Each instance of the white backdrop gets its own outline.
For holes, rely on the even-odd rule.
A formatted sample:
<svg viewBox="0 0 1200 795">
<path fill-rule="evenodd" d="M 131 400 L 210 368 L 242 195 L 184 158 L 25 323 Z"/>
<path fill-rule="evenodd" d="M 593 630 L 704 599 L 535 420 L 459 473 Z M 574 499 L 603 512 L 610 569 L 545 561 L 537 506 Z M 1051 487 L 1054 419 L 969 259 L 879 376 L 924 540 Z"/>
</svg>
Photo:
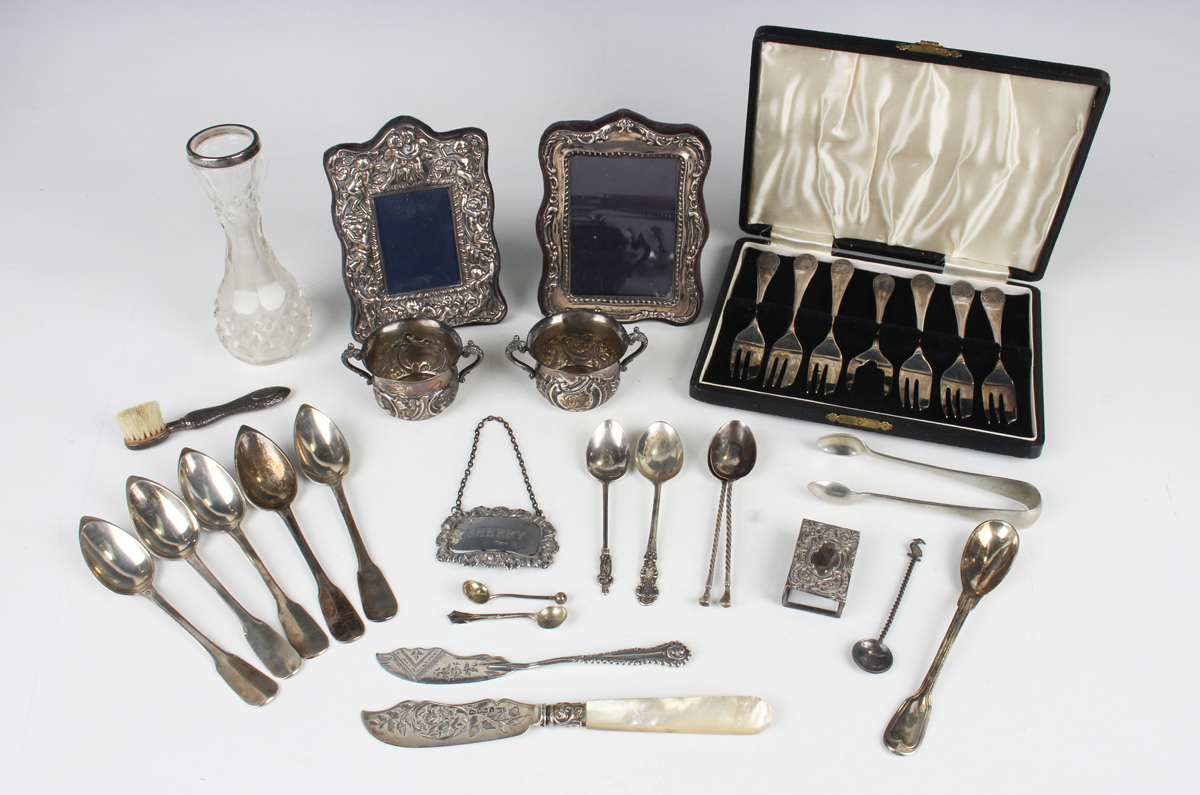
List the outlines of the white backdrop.
<svg viewBox="0 0 1200 795">
<path fill-rule="evenodd" d="M 1194 340 L 1197 80 L 1194 7 L 1184 2 L 624 3 L 8 3 L 0 5 L 0 344 L 8 438 L 0 464 L 4 493 L 6 603 L 0 671 L 0 761 L 10 791 L 343 791 L 632 792 L 655 791 L 1094 791 L 1182 789 L 1197 688 L 1190 667 L 1200 648 L 1195 606 L 1198 371 L 1188 351 Z M 955 608 L 958 555 L 972 523 L 908 510 L 823 505 L 803 488 L 812 478 L 948 501 L 979 501 L 977 492 L 861 459 L 831 459 L 812 445 L 825 427 L 704 405 L 687 398 L 687 382 L 711 307 L 689 328 L 643 323 L 651 344 L 605 409 L 576 417 L 551 409 L 501 351 L 539 317 L 535 296 L 541 261 L 533 225 L 542 190 L 535 145 L 547 124 L 630 108 L 658 120 L 700 125 L 715 152 L 705 194 L 712 231 L 702 259 L 704 283 L 715 292 L 735 238 L 751 35 L 762 23 L 913 41 L 1108 69 L 1114 90 L 1044 282 L 1047 450 L 1033 462 L 874 436 L 867 441 L 891 454 L 1034 481 L 1047 499 L 1042 520 L 1026 531 L 1013 573 L 971 616 L 943 672 L 925 745 L 906 760 L 885 752 L 879 735 L 896 705 L 916 688 Z M 110 594 L 90 576 L 77 550 L 78 517 L 91 513 L 129 527 L 122 487 L 132 473 L 171 483 L 180 446 L 203 449 L 231 468 L 235 418 L 140 453 L 122 447 L 115 412 L 157 398 L 169 418 L 278 382 L 296 390 L 286 404 L 244 419 L 285 445 L 299 404 L 320 407 L 340 425 L 355 453 L 346 488 L 367 542 L 398 592 L 400 615 L 312 661 L 262 710 L 243 706 L 188 637 L 147 603 Z M 476 125 L 488 132 L 507 320 L 465 331 L 488 355 L 446 415 L 419 425 L 389 419 L 336 359 L 351 337 L 321 153 L 335 143 L 366 140 L 395 115 L 412 114 L 439 130 Z M 229 120 L 257 127 L 270 163 L 262 194 L 265 234 L 314 307 L 314 335 L 298 357 L 263 370 L 238 363 L 218 345 L 211 315 L 225 241 L 210 204 L 184 161 L 184 141 L 200 128 Z M 412 697 L 457 702 L 500 696 L 534 703 L 620 697 L 754 693 L 773 703 L 774 726 L 757 737 L 669 736 L 536 728 L 520 739 L 444 750 L 399 750 L 369 738 L 357 715 Z M 433 560 L 438 524 L 451 508 L 476 421 L 499 413 L 514 423 L 544 512 L 558 526 L 562 550 L 548 571 L 468 570 Z M 689 455 L 681 475 L 664 487 L 660 550 L 662 599 L 645 609 L 633 598 L 653 490 L 636 472 L 612 487 L 615 593 L 602 598 L 596 585 L 600 489 L 582 466 L 587 436 L 607 416 L 635 436 L 654 419 L 675 424 Z M 436 646 L 522 661 L 673 640 L 687 642 L 695 656 L 684 669 L 563 666 L 458 688 L 421 687 L 388 676 L 371 657 L 399 646 Z M 797 530 L 804 516 L 863 531 L 848 607 L 839 621 L 783 608 L 778 603 Z M 735 489 L 734 608 L 698 608 L 719 489 L 701 456 L 714 429 L 733 416 L 750 423 L 760 442 L 758 469 Z M 458 590 L 467 575 L 503 590 L 571 593 L 569 623 L 550 633 L 523 621 L 452 627 L 444 613 L 470 607 Z M 329 491 L 303 483 L 295 511 L 332 578 L 355 599 L 353 553 Z M 253 661 L 233 617 L 183 564 L 159 564 L 161 590 L 221 644 Z M 897 657 L 892 672 L 872 678 L 849 661 L 851 643 L 879 631 L 916 535 L 929 542 L 888 640 Z M 317 615 L 314 585 L 279 519 L 254 511 L 245 527 L 287 591 Z M 500 431 L 490 426 L 465 503 L 523 505 L 520 480 Z M 230 538 L 204 538 L 204 557 L 253 612 L 273 619 L 272 601 Z"/>
</svg>

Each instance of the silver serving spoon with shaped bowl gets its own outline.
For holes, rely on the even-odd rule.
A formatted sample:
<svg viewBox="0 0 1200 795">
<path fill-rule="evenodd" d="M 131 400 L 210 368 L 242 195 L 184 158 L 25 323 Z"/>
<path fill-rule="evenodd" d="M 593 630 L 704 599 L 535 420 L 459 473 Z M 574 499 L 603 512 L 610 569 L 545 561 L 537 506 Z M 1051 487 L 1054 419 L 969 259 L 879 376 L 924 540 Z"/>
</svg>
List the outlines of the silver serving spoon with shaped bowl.
<svg viewBox="0 0 1200 795">
<path fill-rule="evenodd" d="M 294 426 L 294 443 L 301 471 L 313 482 L 326 485 L 332 489 L 346 524 L 358 560 L 357 581 L 365 616 L 371 621 L 382 622 L 394 617 L 398 610 L 397 600 L 381 570 L 370 556 L 352 514 L 341 482 L 349 470 L 351 460 L 349 446 L 339 428 L 325 415 L 306 403 L 298 411 Z"/>
<path fill-rule="evenodd" d="M 303 660 L 287 640 L 267 624 L 251 614 L 233 597 L 202 560 L 198 552 L 199 528 L 197 521 L 182 499 L 162 485 L 148 479 L 132 476 L 126 482 L 126 495 L 129 512 L 139 537 L 154 555 L 169 560 L 184 560 L 199 574 L 238 618 L 247 641 L 258 658 L 272 675 L 281 678 L 288 678 L 299 670 Z"/>
<path fill-rule="evenodd" d="M 178 465 L 181 494 L 203 529 L 214 532 L 224 532 L 233 537 L 260 575 L 276 602 L 280 623 L 289 642 L 304 659 L 321 655 L 329 646 L 328 636 L 306 610 L 283 591 L 251 544 L 241 527 L 246 511 L 246 501 L 235 480 L 217 461 L 204 454 L 185 447 L 181 452 Z"/>
<path fill-rule="evenodd" d="M 968 615 L 978 602 L 1004 579 L 1011 567 L 1019 547 L 1019 535 L 1008 522 L 993 520 L 979 524 L 968 538 L 961 557 L 960 574 L 962 589 L 955 614 L 929 669 L 917 692 L 902 703 L 886 727 L 883 737 L 886 748 L 899 755 L 911 755 L 920 744 L 926 731 L 931 712 L 931 693 L 950 650 Z"/>
<path fill-rule="evenodd" d="M 279 690 L 277 683 L 244 660 L 223 650 L 204 635 L 153 588 L 154 562 L 144 546 L 133 535 L 106 521 L 85 515 L 80 522 L 79 536 L 81 552 L 94 576 L 106 587 L 117 594 L 144 596 L 160 608 L 188 632 L 211 657 L 218 673 L 240 698 L 252 706 L 261 706 L 270 702 Z"/>
</svg>

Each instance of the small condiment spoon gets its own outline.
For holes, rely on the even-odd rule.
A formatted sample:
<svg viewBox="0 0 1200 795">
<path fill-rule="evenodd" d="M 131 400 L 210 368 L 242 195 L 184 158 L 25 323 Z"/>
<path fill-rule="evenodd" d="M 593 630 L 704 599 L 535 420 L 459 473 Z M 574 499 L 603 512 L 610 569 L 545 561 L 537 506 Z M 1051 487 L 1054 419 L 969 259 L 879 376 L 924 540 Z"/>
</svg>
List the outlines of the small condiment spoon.
<svg viewBox="0 0 1200 795">
<path fill-rule="evenodd" d="M 995 588 L 1004 578 L 1010 569 L 1019 547 L 1019 535 L 1007 521 L 989 520 L 978 525 L 968 538 L 961 557 L 960 570 L 962 590 L 954 617 L 924 679 L 916 693 L 903 701 L 887 725 L 883 737 L 885 747 L 899 755 L 911 755 L 922 741 L 931 712 L 931 694 L 937 678 L 952 646 L 968 615 L 982 597 Z"/>
<path fill-rule="evenodd" d="M 558 592 L 552 596 L 542 596 L 504 593 L 496 594 L 491 594 L 487 586 L 480 582 L 472 580 L 468 580 L 463 583 L 462 589 L 465 596 L 471 601 L 478 604 L 485 604 L 492 599 L 504 597 L 543 600 L 551 600 L 559 604 L 564 604 L 568 598 L 564 592 Z"/>
<path fill-rule="evenodd" d="M 365 633 L 365 625 L 346 596 L 327 576 L 305 538 L 290 508 L 298 487 L 295 471 L 284 452 L 267 437 L 249 426 L 241 426 L 235 444 L 235 463 L 238 476 L 247 498 L 259 508 L 276 512 L 286 524 L 317 582 L 319 602 L 323 616 L 332 636 L 340 642 L 347 643 L 358 639 Z"/>
<path fill-rule="evenodd" d="M 605 420 L 595 431 L 589 441 L 586 452 L 586 462 L 589 473 L 603 484 L 603 531 L 599 573 L 597 579 L 602 589 L 602 594 L 607 595 L 612 582 L 612 561 L 608 539 L 608 486 L 625 475 L 631 464 L 630 448 L 627 437 L 621 426 L 612 420 Z"/>
<path fill-rule="evenodd" d="M 567 618 L 568 614 L 566 608 L 555 605 L 544 608 L 536 613 L 475 614 L 458 611 L 453 611 L 447 615 L 451 622 L 457 624 L 467 623 L 481 620 L 515 618 L 528 618 L 536 622 L 540 628 L 552 629 L 561 625 Z"/>
<path fill-rule="evenodd" d="M 303 660 L 287 640 L 266 623 L 249 613 L 211 572 L 198 553 L 199 527 L 197 521 L 182 499 L 162 485 L 148 479 L 130 476 L 126 484 L 126 495 L 129 512 L 138 536 L 154 555 L 169 560 L 184 560 L 195 569 L 238 618 L 249 645 L 270 673 L 279 678 L 287 678 L 299 671 Z"/>
<path fill-rule="evenodd" d="M 731 607 L 731 552 L 732 538 L 731 509 L 733 483 L 747 475 L 755 466 L 757 454 L 756 441 L 748 426 L 735 419 L 722 426 L 710 442 L 707 458 L 709 468 L 713 475 L 722 481 L 722 495 L 719 503 L 709 570 L 705 590 L 699 602 L 703 607 L 711 604 L 711 591 L 714 580 L 717 554 L 719 545 L 722 507 L 724 508 L 726 529 L 726 541 L 724 593 L 720 600 L 721 607 Z"/>
<path fill-rule="evenodd" d="M 286 594 L 273 577 L 241 528 L 246 509 L 245 498 L 233 477 L 215 459 L 189 448 L 183 448 L 177 465 L 182 494 L 202 528 L 214 532 L 224 532 L 233 537 L 259 573 L 276 601 L 279 620 L 290 643 L 303 658 L 312 658 L 321 654 L 329 648 L 329 638 L 306 610 Z"/>
<path fill-rule="evenodd" d="M 658 575 L 657 564 L 657 532 L 662 484 L 677 475 L 683 464 L 683 445 L 676 431 L 666 422 L 655 422 L 649 426 L 639 439 L 635 452 L 635 462 L 640 473 L 654 484 L 654 497 L 650 532 L 639 584 L 635 592 L 640 603 L 644 605 L 654 604 L 660 594 L 656 584 Z"/>
<path fill-rule="evenodd" d="M 398 610 L 397 600 L 381 570 L 370 557 L 354 519 L 341 483 L 350 466 L 350 451 L 345 438 L 338 427 L 326 415 L 305 403 L 298 411 L 294 426 L 294 443 L 301 471 L 313 482 L 331 486 L 346 524 L 358 561 L 357 581 L 364 612 L 369 620 L 377 622 L 385 621 L 395 616 Z"/>
<path fill-rule="evenodd" d="M 204 635 L 153 588 L 154 562 L 144 546 L 130 534 L 109 522 L 85 515 L 81 519 L 79 532 L 81 551 L 92 573 L 106 587 L 118 594 L 144 596 L 159 607 L 188 632 L 210 655 L 220 676 L 245 702 L 253 706 L 261 706 L 270 702 L 279 690 L 277 683 L 244 660 L 223 650 Z"/>
</svg>

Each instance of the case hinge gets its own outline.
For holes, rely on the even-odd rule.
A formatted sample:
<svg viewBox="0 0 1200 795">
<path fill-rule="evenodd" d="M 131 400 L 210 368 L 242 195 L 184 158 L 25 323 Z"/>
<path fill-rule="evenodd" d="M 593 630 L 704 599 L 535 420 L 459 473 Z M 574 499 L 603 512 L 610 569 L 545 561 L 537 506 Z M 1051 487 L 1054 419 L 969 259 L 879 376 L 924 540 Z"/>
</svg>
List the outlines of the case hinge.
<svg viewBox="0 0 1200 795">
<path fill-rule="evenodd" d="M 975 282 L 983 281 L 998 284 L 1007 283 L 1010 273 L 1005 266 L 962 258 L 947 257 L 942 272 L 944 276 L 955 279 L 963 279 Z"/>
<path fill-rule="evenodd" d="M 828 260 L 832 255 L 834 239 L 832 235 L 772 227 L 770 237 L 770 246 L 803 252 L 812 253 L 820 259 Z"/>
</svg>

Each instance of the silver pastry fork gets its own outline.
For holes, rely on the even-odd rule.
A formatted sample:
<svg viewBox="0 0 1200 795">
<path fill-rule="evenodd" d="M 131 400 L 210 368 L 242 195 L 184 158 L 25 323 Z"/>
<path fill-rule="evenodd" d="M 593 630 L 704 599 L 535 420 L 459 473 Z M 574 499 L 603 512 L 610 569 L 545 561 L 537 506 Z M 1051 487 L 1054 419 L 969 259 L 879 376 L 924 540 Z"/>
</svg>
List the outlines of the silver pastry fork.
<svg viewBox="0 0 1200 795">
<path fill-rule="evenodd" d="M 944 416 L 948 418 L 964 419 L 971 416 L 973 409 L 973 396 L 974 386 L 973 375 L 967 366 L 960 345 L 960 352 L 953 364 L 943 373 L 939 388 Z M 956 317 L 958 334 L 961 340 L 965 340 L 965 327 L 970 308 L 973 302 L 975 290 L 969 282 L 958 280 L 951 287 L 951 296 Z"/>
<path fill-rule="evenodd" d="M 889 393 L 893 377 L 893 365 L 880 351 L 880 333 L 883 316 L 886 305 L 895 288 L 895 279 L 887 274 L 877 274 L 872 283 L 876 304 L 876 320 L 877 330 L 872 344 L 868 350 L 852 359 L 848 366 L 846 384 L 847 391 L 851 390 L 857 369 L 866 364 L 875 364 L 884 376 L 883 391 L 885 396 Z"/>
<path fill-rule="evenodd" d="M 903 407 L 924 410 L 929 406 L 932 389 L 932 368 L 923 353 L 922 347 L 919 342 L 913 354 L 901 367 L 899 381 L 901 403 Z M 923 273 L 912 278 L 911 285 L 916 311 L 916 325 L 918 332 L 922 333 L 929 302 L 935 286 L 931 277 Z"/>
<path fill-rule="evenodd" d="M 841 301 L 847 286 L 854 273 L 854 266 L 844 258 L 833 262 L 831 268 L 832 300 L 830 329 L 826 337 L 811 353 L 806 384 L 806 392 L 822 386 L 824 394 L 829 394 L 835 391 L 840 375 L 842 366 L 842 354 L 834 339 L 834 328 Z"/>
<path fill-rule="evenodd" d="M 796 258 L 794 265 L 794 290 L 792 322 L 788 332 L 773 345 L 768 361 L 764 378 L 764 386 L 786 388 L 792 385 L 802 365 L 803 359 L 803 349 L 795 332 L 795 320 L 803 297 L 809 283 L 818 266 L 816 258 L 810 254 L 803 254 Z"/>
<path fill-rule="evenodd" d="M 753 379 L 758 376 L 765 350 L 765 342 L 757 321 L 757 307 L 763 300 L 766 289 L 779 266 L 780 260 L 776 253 L 762 250 L 757 257 L 757 283 L 755 307 L 755 315 L 748 326 L 735 337 L 732 348 L 730 364 L 732 377 L 737 378 Z M 743 372 L 739 376 L 739 368 Z"/>
<path fill-rule="evenodd" d="M 996 423 L 1001 422 L 1001 417 L 1007 423 L 1013 423 L 1017 420 L 1016 392 L 1014 383 L 1004 367 L 1002 360 L 1002 351 L 998 351 L 997 363 L 990 375 L 986 377 L 982 385 L 982 394 L 984 415 L 990 424 L 994 414 Z M 1001 347 L 1001 328 L 1006 294 L 996 287 L 988 287 L 981 293 L 981 300 L 988 318 L 996 344 Z"/>
</svg>

